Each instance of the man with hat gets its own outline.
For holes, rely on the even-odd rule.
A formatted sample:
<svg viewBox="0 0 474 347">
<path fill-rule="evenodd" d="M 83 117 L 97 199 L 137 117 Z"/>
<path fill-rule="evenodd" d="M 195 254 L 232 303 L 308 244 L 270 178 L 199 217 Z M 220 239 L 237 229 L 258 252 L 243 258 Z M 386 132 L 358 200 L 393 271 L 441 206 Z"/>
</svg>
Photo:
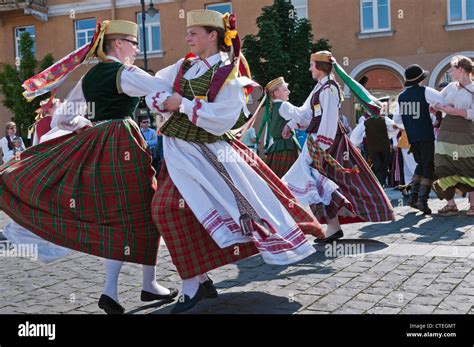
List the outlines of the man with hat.
<svg viewBox="0 0 474 347">
<path fill-rule="evenodd" d="M 418 209 L 427 215 L 432 214 L 427 202 L 434 177 L 434 155 L 435 139 L 432 119 L 430 113 L 430 104 L 435 104 L 439 101 L 438 92 L 431 88 L 420 85 L 427 76 L 429 72 L 423 69 L 418 64 L 412 64 L 405 71 L 405 89 L 398 97 L 398 107 L 413 155 L 417 164 L 412 180 L 413 184 L 410 195 L 409 204 L 412 208 Z"/>
<path fill-rule="evenodd" d="M 266 100 L 271 101 L 271 108 L 268 120 L 268 130 L 273 141 L 271 145 L 267 150 L 267 164 L 278 177 L 282 178 L 298 158 L 300 148 L 294 136 L 287 139 L 282 137 L 282 130 L 289 121 L 281 116 L 279 111 L 283 102 L 288 101 L 290 92 L 288 86 L 283 77 L 278 77 L 267 84 L 265 88 L 268 95 Z"/>
<path fill-rule="evenodd" d="M 146 143 L 132 117 L 140 97 L 149 94 L 160 88 L 159 79 L 132 65 L 138 53 L 137 24 L 129 21 L 115 20 L 98 23 L 92 42 L 71 53 L 46 70 L 24 82 L 25 97 L 32 99 L 51 90 L 50 86 L 58 86 L 79 65 L 91 58 L 98 57 L 100 62 L 92 67 L 76 85 L 55 113 L 50 126 L 75 133 L 41 143 L 22 153 L 22 159 L 0 171 L 0 207 L 19 224 L 42 238 L 64 247 L 106 258 L 106 269 L 104 290 L 99 302 L 99 307 L 109 314 L 123 314 L 125 310 L 118 301 L 118 277 L 124 261 L 143 265 L 143 289 L 141 293 L 141 301 L 149 301 L 175 298 L 179 292 L 160 286 L 156 281 L 155 269 L 160 237 L 151 217 L 151 202 L 156 186 L 151 160 L 146 148 Z"/>
</svg>

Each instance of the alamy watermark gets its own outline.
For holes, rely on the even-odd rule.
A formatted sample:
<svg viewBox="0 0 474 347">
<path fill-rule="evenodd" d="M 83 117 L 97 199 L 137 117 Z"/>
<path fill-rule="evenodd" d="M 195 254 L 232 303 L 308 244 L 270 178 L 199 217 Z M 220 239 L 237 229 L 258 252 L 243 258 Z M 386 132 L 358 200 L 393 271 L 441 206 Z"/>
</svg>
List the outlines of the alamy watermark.
<svg viewBox="0 0 474 347">
<path fill-rule="evenodd" d="M 420 115 L 420 110 L 421 106 L 420 102 L 414 101 L 410 102 L 400 102 L 399 105 L 399 110 L 400 114 L 411 116 L 415 119 L 419 119 L 421 114 Z"/>
<path fill-rule="evenodd" d="M 72 115 L 70 114 L 78 115 L 82 115 L 87 118 L 91 120 L 95 119 L 96 112 L 95 114 L 96 108 L 95 102 L 72 102 L 66 101 L 61 104 L 60 108 L 57 112 L 64 115 Z"/>
<path fill-rule="evenodd" d="M 0 243 L 0 257 L 12 257 L 29 258 L 33 260 L 38 260 L 38 244 L 18 244 L 7 241 Z"/>
<path fill-rule="evenodd" d="M 335 242 L 325 244 L 325 257 L 329 258 L 332 257 L 350 257 L 363 256 L 365 253 L 365 245 L 361 243 L 354 244 L 346 243 L 339 243 Z"/>
</svg>

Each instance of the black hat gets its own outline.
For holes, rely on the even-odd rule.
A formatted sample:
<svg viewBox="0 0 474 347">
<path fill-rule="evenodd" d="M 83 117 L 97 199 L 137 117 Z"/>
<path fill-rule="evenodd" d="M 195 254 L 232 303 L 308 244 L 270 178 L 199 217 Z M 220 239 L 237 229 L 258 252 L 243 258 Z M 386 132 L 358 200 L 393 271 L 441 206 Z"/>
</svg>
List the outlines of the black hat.
<svg viewBox="0 0 474 347">
<path fill-rule="evenodd" d="M 367 76 L 363 76 L 359 81 L 359 83 L 363 86 L 365 86 L 368 81 L 368 77 Z"/>
<path fill-rule="evenodd" d="M 429 73 L 429 71 L 424 70 L 417 64 L 413 64 L 408 67 L 405 71 L 405 86 L 412 86 L 417 84 L 425 79 Z"/>
</svg>

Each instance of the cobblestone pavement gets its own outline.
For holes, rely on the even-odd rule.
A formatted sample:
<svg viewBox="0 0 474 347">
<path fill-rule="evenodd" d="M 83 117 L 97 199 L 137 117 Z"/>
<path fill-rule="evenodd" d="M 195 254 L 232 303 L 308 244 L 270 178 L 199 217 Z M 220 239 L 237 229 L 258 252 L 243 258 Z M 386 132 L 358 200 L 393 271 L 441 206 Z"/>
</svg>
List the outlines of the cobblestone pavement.
<svg viewBox="0 0 474 347">
<path fill-rule="evenodd" d="M 335 246 L 316 246 L 317 252 L 300 263 L 289 266 L 275 266 L 266 264 L 257 256 L 215 270 L 210 273 L 220 293 L 218 299 L 207 299 L 200 302 L 188 313 L 222 313 L 309 314 L 341 313 L 422 314 L 459 314 L 474 313 L 474 218 L 465 216 L 468 205 L 466 198 L 457 201 L 462 214 L 452 217 L 441 217 L 435 214 L 426 218 L 405 205 L 398 192 L 387 190 L 396 211 L 396 221 L 376 224 L 362 223 L 343 226 L 346 237 Z M 4 257 L 0 260 L 0 314 L 22 313 L 63 313 L 72 314 L 103 313 L 97 306 L 104 279 L 104 262 L 100 258 L 75 252 L 67 257 L 47 265 L 26 258 Z M 129 314 L 167 314 L 172 305 L 168 303 L 145 304 L 140 301 L 141 281 L 141 266 L 127 263 L 123 268 L 119 282 L 119 298 Z M 160 284 L 171 287 L 179 287 L 180 281 L 164 244 L 160 249 L 157 276 Z M 430 205 L 434 212 L 445 204 L 432 196 Z M 9 218 L 0 211 L 0 229 L 8 222 Z"/>
</svg>

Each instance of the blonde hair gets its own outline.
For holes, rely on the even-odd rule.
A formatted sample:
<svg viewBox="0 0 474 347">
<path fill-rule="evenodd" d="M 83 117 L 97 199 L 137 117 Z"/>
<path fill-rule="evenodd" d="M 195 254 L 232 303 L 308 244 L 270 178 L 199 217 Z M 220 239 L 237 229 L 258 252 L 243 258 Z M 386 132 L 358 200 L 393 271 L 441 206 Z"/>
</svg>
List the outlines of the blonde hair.
<svg viewBox="0 0 474 347">
<path fill-rule="evenodd" d="M 6 124 L 6 130 L 10 127 L 14 126 L 15 127 L 17 126 L 15 122 L 11 121 L 7 123 Z"/>
</svg>

